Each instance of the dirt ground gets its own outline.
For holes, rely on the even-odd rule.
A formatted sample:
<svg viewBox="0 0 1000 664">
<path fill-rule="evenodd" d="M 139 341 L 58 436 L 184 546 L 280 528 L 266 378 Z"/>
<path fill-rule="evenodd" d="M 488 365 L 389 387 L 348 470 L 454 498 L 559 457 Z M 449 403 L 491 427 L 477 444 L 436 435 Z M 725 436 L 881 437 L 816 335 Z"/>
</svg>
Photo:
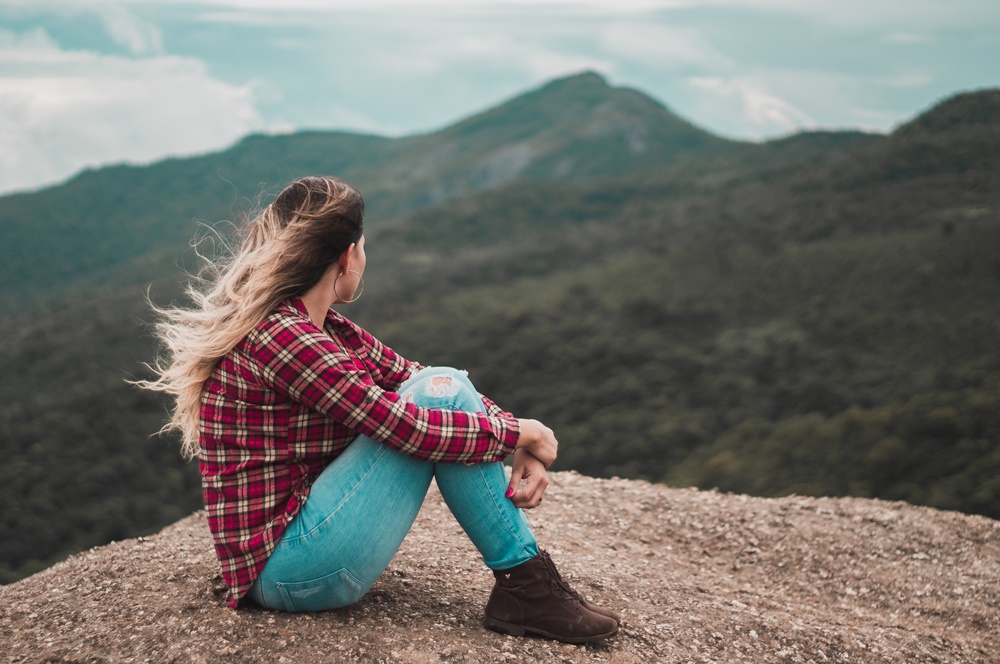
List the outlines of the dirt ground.
<svg viewBox="0 0 1000 664">
<path fill-rule="evenodd" d="M 528 515 L 539 538 L 571 584 L 597 602 L 621 612 L 624 626 L 616 637 L 602 645 L 572 646 L 539 639 L 502 636 L 484 629 L 480 620 L 492 579 L 433 487 L 414 527 L 385 574 L 360 603 L 347 609 L 313 614 L 286 614 L 254 608 L 231 610 L 223 603 L 223 587 L 203 513 L 194 514 L 155 535 L 95 548 L 12 585 L 0 587 L 0 658 L 18 662 L 555 662 L 1000 662 L 1000 521 L 903 504 L 861 499 L 760 498 L 672 488 L 630 480 L 598 480 L 568 472 L 554 474 L 544 505 Z"/>
</svg>

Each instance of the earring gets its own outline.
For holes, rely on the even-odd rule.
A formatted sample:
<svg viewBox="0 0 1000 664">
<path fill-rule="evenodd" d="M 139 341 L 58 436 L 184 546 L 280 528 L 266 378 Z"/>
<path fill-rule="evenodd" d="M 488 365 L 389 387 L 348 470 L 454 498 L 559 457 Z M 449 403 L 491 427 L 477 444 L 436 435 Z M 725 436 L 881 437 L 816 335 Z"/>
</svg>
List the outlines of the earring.
<svg viewBox="0 0 1000 664">
<path fill-rule="evenodd" d="M 361 296 L 364 290 L 364 283 L 363 276 L 358 272 L 352 269 L 348 271 L 359 275 L 360 285 L 359 283 L 359 288 L 356 292 L 355 296 L 351 299 L 345 299 L 340 296 L 337 290 L 337 284 L 339 281 L 339 276 L 342 276 L 346 273 L 341 272 L 335 281 L 334 286 L 334 292 L 337 297 L 343 301 L 341 302 L 347 304 L 356 302 Z"/>
</svg>

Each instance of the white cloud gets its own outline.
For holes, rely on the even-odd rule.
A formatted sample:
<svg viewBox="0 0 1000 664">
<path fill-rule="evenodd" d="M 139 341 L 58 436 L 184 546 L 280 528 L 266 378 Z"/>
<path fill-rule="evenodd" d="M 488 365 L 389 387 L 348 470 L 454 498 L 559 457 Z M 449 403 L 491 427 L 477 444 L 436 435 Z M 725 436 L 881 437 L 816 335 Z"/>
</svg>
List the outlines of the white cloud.
<svg viewBox="0 0 1000 664">
<path fill-rule="evenodd" d="M 221 148 L 262 125 L 250 86 L 234 86 L 211 78 L 200 61 L 170 56 L 136 59 L 100 55 L 84 51 L 64 51 L 42 30 L 19 36 L 0 29 L 0 128 L 0 191 L 10 191 L 60 180 L 87 166 L 118 162 L 147 162 L 168 155 L 187 155 Z"/>
<path fill-rule="evenodd" d="M 618 14 L 692 6 L 692 0 L 547 0 L 543 2 L 536 0 L 211 0 L 187 0 L 193 4 L 202 4 L 248 11 L 285 10 L 356 10 L 361 11 L 395 9 L 459 9 L 465 11 L 490 10 L 500 8 L 524 6 L 535 8 L 566 8 L 574 10 L 589 10 Z M 147 0 L 130 0 L 136 4 Z"/>
<path fill-rule="evenodd" d="M 398 30 L 397 47 L 375 50 L 370 54 L 374 71 L 391 72 L 394 77 L 425 77 L 444 76 L 459 69 L 477 68 L 483 71 L 500 70 L 525 74 L 535 83 L 559 76 L 586 70 L 611 71 L 613 67 L 611 60 L 562 48 L 554 42 L 553 33 L 543 29 L 544 35 L 528 27 L 515 34 L 511 31 L 497 32 L 489 22 L 470 21 L 461 23 L 461 31 L 456 31 L 452 25 L 438 26 L 431 23 L 421 24 L 418 37 L 413 36 L 412 24 L 401 22 L 392 28 Z"/>
<path fill-rule="evenodd" d="M 694 87 L 714 93 L 723 98 L 737 97 L 741 103 L 744 116 L 751 124 L 761 128 L 791 131 L 816 127 L 816 124 L 812 118 L 792 103 L 773 94 L 762 81 L 752 78 L 743 78 L 725 79 L 717 77 L 693 77 L 687 80 Z"/>
<path fill-rule="evenodd" d="M 164 52 L 162 33 L 157 26 L 142 19 L 126 7 L 129 1 L 101 0 L 89 0 L 85 3 L 50 0 L 0 0 L 0 10 L 4 7 L 19 7 L 29 12 L 43 14 L 49 12 L 71 18 L 81 15 L 95 15 L 99 17 L 108 36 L 115 43 L 125 48 L 134 55 L 158 54 Z"/>
<path fill-rule="evenodd" d="M 509 63 L 514 69 L 524 72 L 536 83 L 546 81 L 550 79 L 587 70 L 594 70 L 610 74 L 615 65 L 608 59 L 551 47 L 543 40 L 532 40 L 524 42 L 513 41 L 505 46 L 501 44 L 497 50 L 478 54 L 484 61 L 489 60 L 495 63 Z"/>
<path fill-rule="evenodd" d="M 97 10 L 101 17 L 109 36 L 117 43 L 128 49 L 132 54 L 139 55 L 163 53 L 163 47 L 162 34 L 156 26 L 142 20 L 119 4 L 109 4 L 98 5 Z"/>
<path fill-rule="evenodd" d="M 668 70 L 728 66 L 728 59 L 714 48 L 700 32 L 691 28 L 649 23 L 615 22 L 604 29 L 598 38 L 603 49 L 612 54 L 630 59 L 656 69 Z"/>
<path fill-rule="evenodd" d="M 19 34 L 0 28 L 0 51 L 35 53 L 47 52 L 58 49 L 58 45 L 43 28 L 36 28 L 26 33 Z"/>
<path fill-rule="evenodd" d="M 993 0 L 952 0 L 945 2 L 937 0 L 845 0 L 665 0 L 658 4 L 662 9 L 715 7 L 722 9 L 743 9 L 760 13 L 782 13 L 802 16 L 821 25 L 866 30 L 928 31 L 971 26 L 982 27 L 1000 25 L 1000 4 Z"/>
<path fill-rule="evenodd" d="M 582 54 L 564 53 L 543 48 L 537 49 L 526 49 L 518 63 L 521 67 L 535 82 L 539 82 L 584 71 L 595 71 L 606 74 L 612 73 L 616 66 L 606 59 L 589 56 Z"/>
</svg>

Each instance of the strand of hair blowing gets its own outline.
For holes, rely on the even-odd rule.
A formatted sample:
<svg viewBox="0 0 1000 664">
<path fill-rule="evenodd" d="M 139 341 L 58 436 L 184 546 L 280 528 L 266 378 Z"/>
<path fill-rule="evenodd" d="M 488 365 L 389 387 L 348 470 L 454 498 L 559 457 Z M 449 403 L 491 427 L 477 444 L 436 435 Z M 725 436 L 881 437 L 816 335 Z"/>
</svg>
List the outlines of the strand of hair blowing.
<svg viewBox="0 0 1000 664">
<path fill-rule="evenodd" d="M 182 434 L 182 454 L 189 459 L 200 454 L 200 406 L 203 388 L 218 362 L 260 323 L 281 301 L 309 290 L 350 245 L 360 239 L 363 228 L 364 201 L 359 191 L 335 177 L 305 177 L 290 184 L 274 201 L 246 223 L 240 234 L 241 238 L 233 254 L 214 261 L 206 259 L 206 267 L 186 285 L 186 293 L 193 304 L 189 307 L 152 307 L 159 318 L 155 329 L 163 351 L 150 368 L 156 374 L 156 380 L 134 382 L 141 387 L 173 395 L 175 401 L 170 418 L 160 433 L 176 430 Z"/>
</svg>

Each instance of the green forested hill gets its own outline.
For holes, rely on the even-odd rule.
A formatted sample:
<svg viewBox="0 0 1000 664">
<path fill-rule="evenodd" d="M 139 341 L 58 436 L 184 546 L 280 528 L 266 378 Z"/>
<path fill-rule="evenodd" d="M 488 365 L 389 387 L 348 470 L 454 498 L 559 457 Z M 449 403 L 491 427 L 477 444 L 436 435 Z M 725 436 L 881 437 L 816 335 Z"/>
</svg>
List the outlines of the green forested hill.
<svg viewBox="0 0 1000 664">
<path fill-rule="evenodd" d="M 161 265 L 150 266 L 146 255 L 164 247 L 185 243 L 196 233 L 198 220 L 231 220 L 294 178 L 316 172 L 337 173 L 365 192 L 370 227 L 393 215 L 443 203 L 472 192 L 495 189 L 513 181 L 568 181 L 638 172 L 653 165 L 675 163 L 685 155 L 721 153 L 740 144 L 716 138 L 680 119 L 651 99 L 635 91 L 610 87 L 597 75 L 585 74 L 557 81 L 437 133 L 394 139 L 338 133 L 307 132 L 288 136 L 252 136 L 225 152 L 192 158 L 167 160 L 147 167 L 119 166 L 86 172 L 63 185 L 40 192 L 3 197 L 0 212 L 0 312 L 59 291 L 69 282 L 93 280 L 104 284 L 110 270 L 133 263 L 130 271 L 116 273 L 111 285 L 120 285 L 130 272 L 134 283 L 146 282 L 162 274 Z"/>
<path fill-rule="evenodd" d="M 814 131 L 758 145 L 713 138 L 635 91 L 611 88 L 593 74 L 559 80 L 438 133 L 400 139 L 320 133 L 250 138 L 219 155 L 92 171 L 50 191 L 0 198 L 1 310 L 0 443 L 9 462 L 0 466 L 0 580 L 17 578 L 79 548 L 155 529 L 199 505 L 197 469 L 181 462 L 171 441 L 148 437 L 164 420 L 165 403 L 124 383 L 153 354 L 143 287 L 160 303 L 180 297 L 178 264 L 194 267 L 187 245 L 197 220 L 235 219 L 258 196 L 307 171 L 344 173 L 364 190 L 369 205 L 367 290 L 361 301 L 344 311 L 405 355 L 426 363 L 468 367 L 479 386 L 509 410 L 550 423 L 562 440 L 559 468 L 768 495 L 790 493 L 880 496 L 1000 517 L 1000 117 L 997 91 L 979 91 L 947 99 L 889 135 Z"/>
</svg>

